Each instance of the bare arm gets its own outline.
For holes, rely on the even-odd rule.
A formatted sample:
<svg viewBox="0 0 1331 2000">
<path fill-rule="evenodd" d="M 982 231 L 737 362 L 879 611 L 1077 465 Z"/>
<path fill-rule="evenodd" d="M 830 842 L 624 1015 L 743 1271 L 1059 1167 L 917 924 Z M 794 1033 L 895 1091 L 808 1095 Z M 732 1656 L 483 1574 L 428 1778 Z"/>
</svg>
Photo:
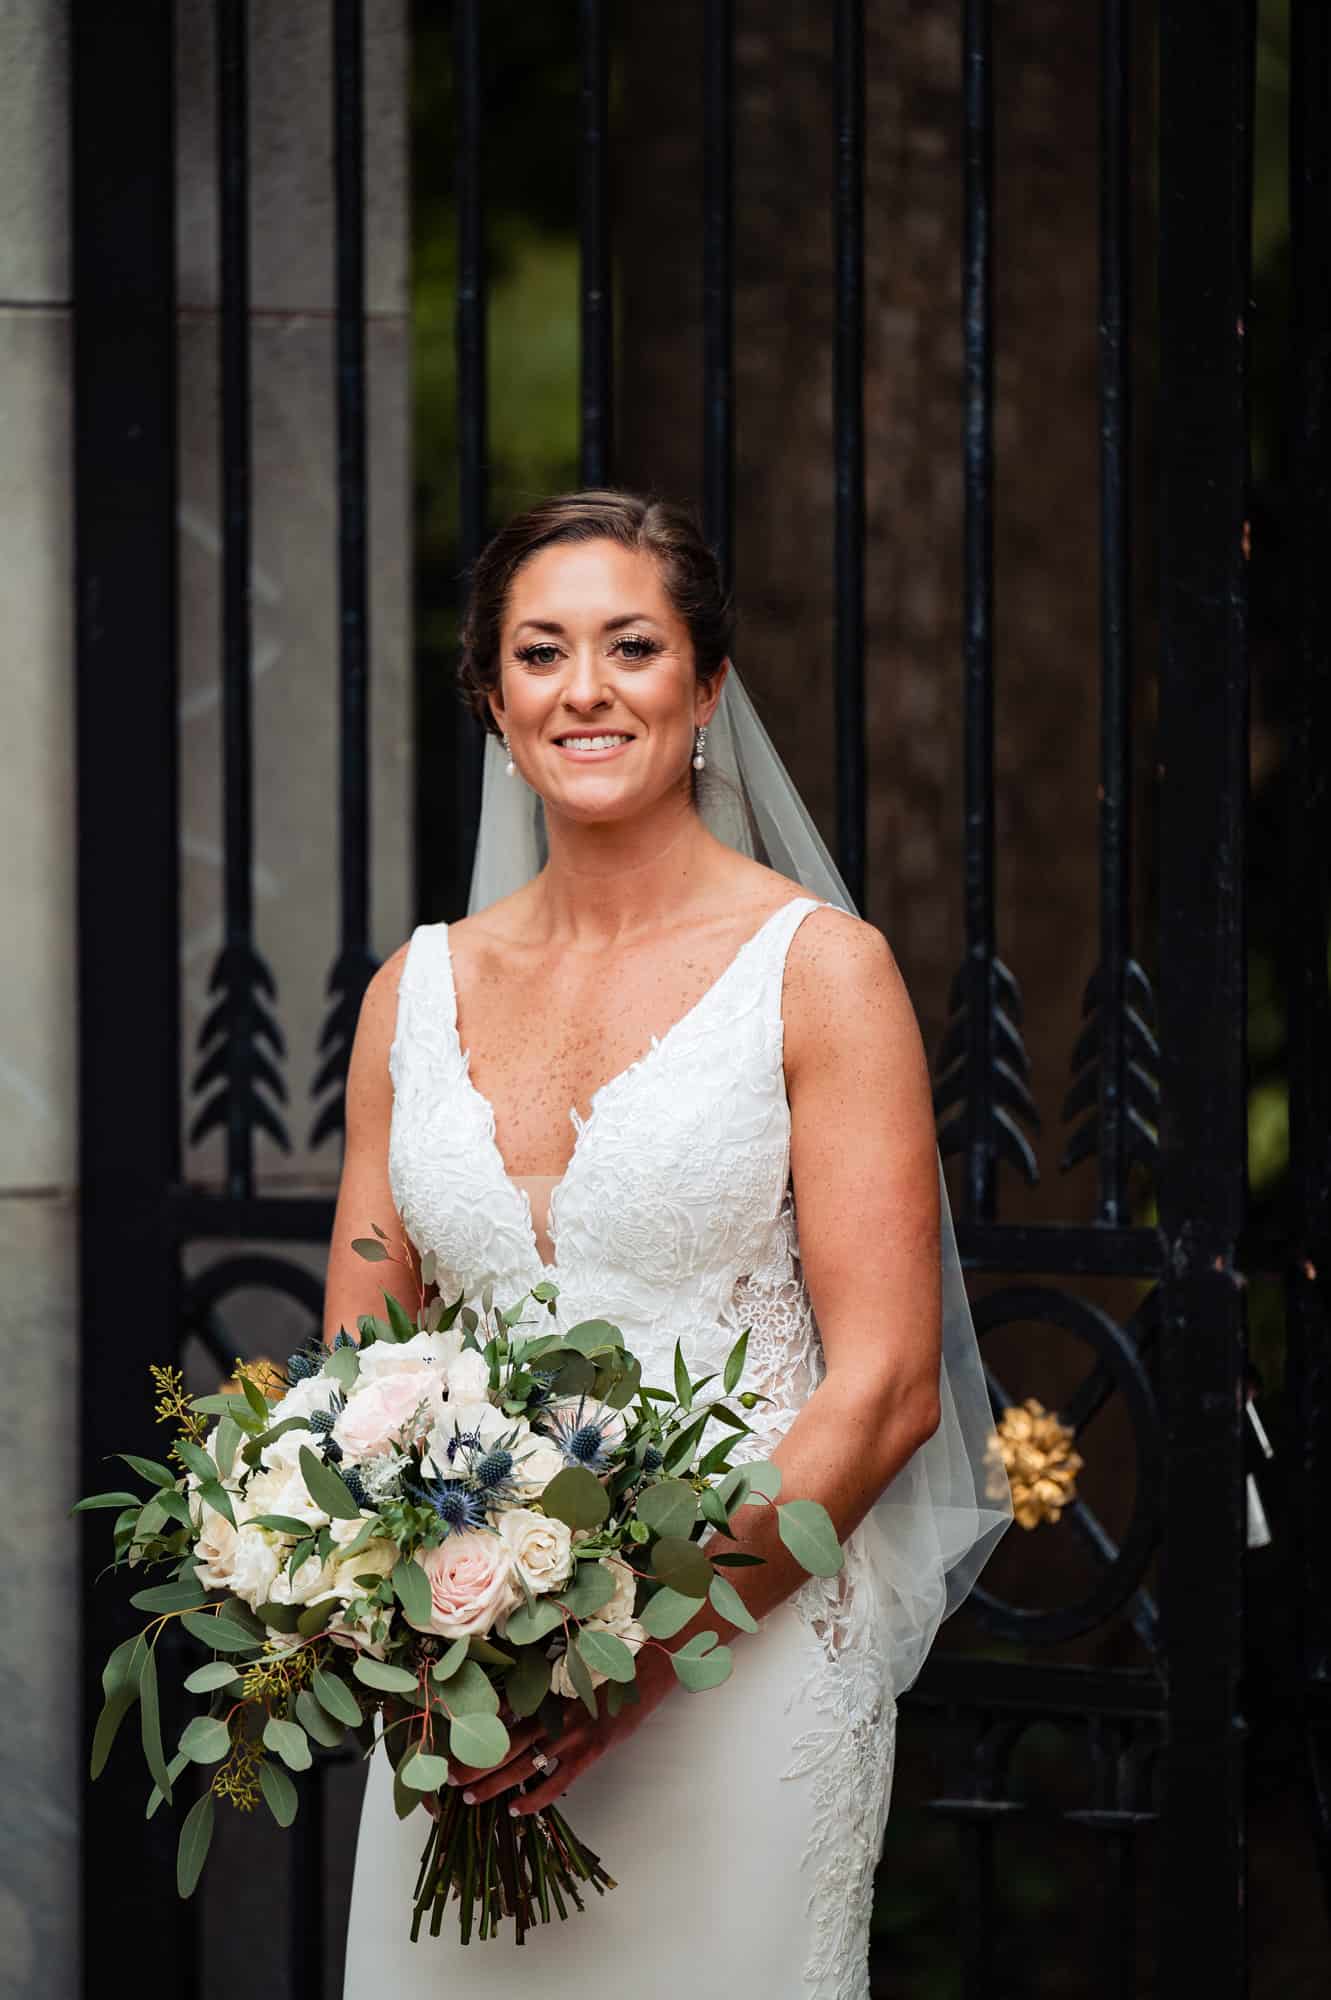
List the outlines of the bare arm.
<svg viewBox="0 0 1331 2000">
<path fill-rule="evenodd" d="M 350 1060 L 346 1093 L 346 1142 L 328 1261 L 323 1336 L 329 1344 L 343 1327 L 354 1337 L 360 1315 L 383 1313 L 383 1291 L 390 1290 L 413 1315 L 419 1302 L 419 1262 L 396 1213 L 389 1182 L 387 1155 L 393 1093 L 387 1056 L 395 1029 L 398 983 L 406 947 L 402 947 L 373 975 L 362 1004 Z M 351 1248 L 352 1239 L 371 1235 L 375 1224 L 388 1235 L 392 1261 L 368 1262 Z"/>
</svg>

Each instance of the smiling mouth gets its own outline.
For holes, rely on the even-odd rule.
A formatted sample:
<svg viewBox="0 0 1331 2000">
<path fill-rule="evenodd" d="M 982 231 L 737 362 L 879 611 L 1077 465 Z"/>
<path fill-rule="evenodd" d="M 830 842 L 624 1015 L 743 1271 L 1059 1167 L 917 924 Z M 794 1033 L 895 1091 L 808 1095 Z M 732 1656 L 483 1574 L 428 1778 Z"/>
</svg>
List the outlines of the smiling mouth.
<svg viewBox="0 0 1331 2000">
<path fill-rule="evenodd" d="M 634 740 L 632 734 L 625 732 L 574 733 L 569 732 L 552 739 L 558 747 L 580 754 L 607 752 L 618 749 Z"/>
</svg>

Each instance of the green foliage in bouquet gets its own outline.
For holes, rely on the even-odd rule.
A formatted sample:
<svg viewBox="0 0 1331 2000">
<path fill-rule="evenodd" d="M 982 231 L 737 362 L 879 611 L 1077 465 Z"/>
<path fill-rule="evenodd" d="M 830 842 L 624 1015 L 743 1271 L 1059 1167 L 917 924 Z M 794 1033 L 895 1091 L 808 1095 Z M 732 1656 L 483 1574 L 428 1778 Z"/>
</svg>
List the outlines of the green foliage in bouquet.
<svg viewBox="0 0 1331 2000">
<path fill-rule="evenodd" d="M 189 1399 L 177 1370 L 154 1368 L 158 1418 L 177 1427 L 169 1463 L 120 1454 L 148 1491 L 92 1494 L 77 1509 L 114 1509 L 111 1567 L 170 1572 L 129 1599 L 149 1622 L 107 1660 L 90 1766 L 99 1775 L 128 1713 L 138 1707 L 151 1814 L 171 1802 L 189 1765 L 210 1775 L 182 1822 L 178 1853 L 179 1893 L 193 1893 L 208 1851 L 217 1799 L 290 1825 L 298 1808 L 297 1776 L 351 1733 L 367 1756 L 378 1741 L 392 1762 L 398 1816 L 436 1802 L 414 1895 L 413 1938 L 428 1913 L 433 1934 L 454 1899 L 463 1938 L 492 1936 L 511 1917 L 518 1935 L 614 1883 L 554 1808 L 514 1821 L 502 1800 L 469 1806 L 448 1782 L 449 1761 L 483 1770 L 506 1761 L 512 1724 L 534 1716 L 557 1737 L 570 1701 L 611 1716 L 636 1697 L 637 1657 L 645 1646 L 665 1649 L 680 1685 L 700 1693 L 730 1676 L 733 1654 L 712 1629 L 667 1646 L 706 1605 L 735 1628 L 757 1629 L 727 1571 L 761 1559 L 736 1545 L 730 1528 L 741 1506 L 774 1505 L 782 1544 L 808 1573 L 834 1575 L 843 1559 L 831 1518 L 812 1500 L 779 1501 L 780 1469 L 740 1452 L 759 1393 L 740 1389 L 749 1337 L 741 1333 L 719 1373 L 694 1379 L 677 1344 L 670 1389 L 648 1386 L 617 1325 L 599 1317 L 557 1327 L 557 1286 L 546 1280 L 498 1311 L 489 1290 L 475 1303 L 424 1298 L 436 1275 L 426 1254 L 416 1315 L 385 1291 L 385 1315 L 361 1318 L 358 1335 L 293 1353 L 283 1375 L 237 1364 L 235 1390 Z M 184 1681 L 207 1705 L 187 1723 L 169 1759 L 160 1724 L 156 1651 L 173 1620 L 209 1655 Z M 390 1258 L 379 1229 L 355 1246 L 371 1262 Z"/>
</svg>

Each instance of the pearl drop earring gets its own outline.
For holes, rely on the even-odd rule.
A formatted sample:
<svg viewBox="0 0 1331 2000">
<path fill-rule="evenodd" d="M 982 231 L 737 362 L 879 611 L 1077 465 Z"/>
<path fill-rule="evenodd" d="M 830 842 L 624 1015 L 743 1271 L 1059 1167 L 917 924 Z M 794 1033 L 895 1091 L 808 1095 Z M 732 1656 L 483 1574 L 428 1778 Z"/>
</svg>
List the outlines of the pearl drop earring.
<svg viewBox="0 0 1331 2000">
<path fill-rule="evenodd" d="M 706 725 L 701 725 L 696 728 L 694 751 L 692 764 L 695 771 L 702 771 L 705 766 L 705 757 L 704 752 L 706 736 Z"/>
<path fill-rule="evenodd" d="M 510 777 L 515 774 L 516 768 L 511 752 L 508 735 L 505 733 L 502 738 L 503 748 L 507 756 L 506 775 Z"/>
</svg>

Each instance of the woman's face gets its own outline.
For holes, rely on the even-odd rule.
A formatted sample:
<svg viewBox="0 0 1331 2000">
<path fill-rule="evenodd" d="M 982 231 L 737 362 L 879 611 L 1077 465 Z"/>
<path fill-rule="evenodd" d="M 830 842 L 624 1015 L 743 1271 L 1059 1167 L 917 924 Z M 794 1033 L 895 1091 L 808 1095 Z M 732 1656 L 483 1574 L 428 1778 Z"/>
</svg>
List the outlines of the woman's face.
<svg viewBox="0 0 1331 2000">
<path fill-rule="evenodd" d="M 582 820 L 625 817 L 648 808 L 673 789 L 686 786 L 696 726 L 709 718 L 720 692 L 724 669 L 707 686 L 697 680 L 689 630 L 671 606 L 655 558 L 608 540 L 550 545 L 525 562 L 513 580 L 500 634 L 500 684 L 489 702 L 519 772 L 554 810 Z"/>
</svg>

